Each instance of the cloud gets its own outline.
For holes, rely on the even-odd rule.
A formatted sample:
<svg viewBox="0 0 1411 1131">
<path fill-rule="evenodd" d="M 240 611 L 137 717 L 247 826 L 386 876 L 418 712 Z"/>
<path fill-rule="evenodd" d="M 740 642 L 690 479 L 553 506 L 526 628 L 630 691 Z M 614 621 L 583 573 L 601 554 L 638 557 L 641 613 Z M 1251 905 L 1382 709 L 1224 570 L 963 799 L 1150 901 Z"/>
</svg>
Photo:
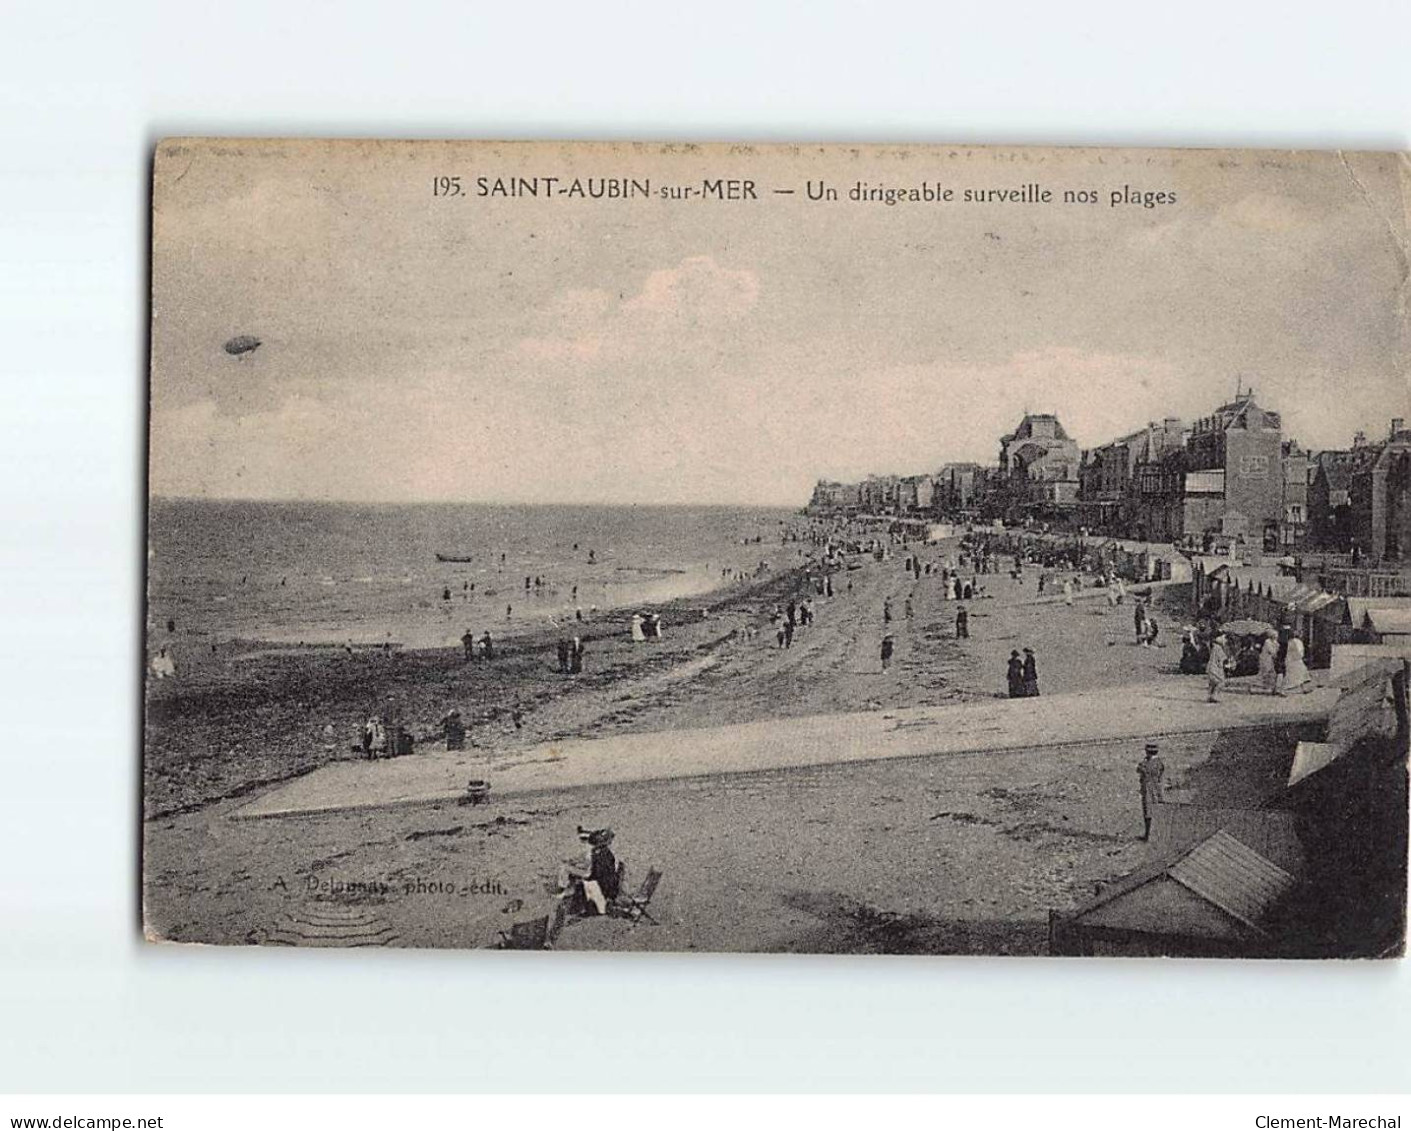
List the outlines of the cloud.
<svg viewBox="0 0 1411 1131">
<path fill-rule="evenodd" d="M 719 267 L 710 255 L 687 257 L 676 268 L 654 271 L 648 276 L 641 292 L 623 304 L 623 310 L 672 315 L 707 324 L 731 320 L 742 316 L 754 306 L 759 296 L 759 283 L 754 273 L 746 270 L 730 270 Z"/>
<path fill-rule="evenodd" d="M 711 255 L 685 257 L 677 266 L 648 273 L 639 292 L 629 298 L 615 298 L 603 290 L 572 290 L 561 293 L 545 306 L 536 320 L 541 329 L 516 343 L 511 352 L 516 356 L 536 361 L 590 362 L 616 360 L 651 349 L 662 335 L 708 334 L 745 317 L 756 305 L 761 289 L 754 271 L 721 267 Z"/>
<path fill-rule="evenodd" d="M 1365 201 L 1331 155 L 1279 173 L 1172 158 L 1182 203 L 1168 211 L 870 210 L 802 210 L 784 221 L 761 209 L 724 218 L 701 210 L 630 221 L 616 211 L 495 206 L 480 212 L 406 207 L 412 187 L 402 164 L 331 163 L 311 177 L 307 163 L 202 160 L 184 174 L 155 217 L 152 419 L 153 487 L 158 493 L 395 499 L 654 502 L 798 500 L 816 476 L 926 470 L 950 459 L 993 460 L 998 439 L 1027 409 L 1055 411 L 1083 447 L 1109 439 L 1164 415 L 1201 416 L 1229 395 L 1238 373 L 1312 446 L 1344 442 L 1355 427 L 1374 427 L 1406 399 L 1405 323 L 1393 307 L 1405 270 L 1375 202 L 1400 201 L 1396 168 L 1357 163 Z M 222 354 L 221 342 L 251 332 L 267 344 L 243 363 Z"/>
</svg>

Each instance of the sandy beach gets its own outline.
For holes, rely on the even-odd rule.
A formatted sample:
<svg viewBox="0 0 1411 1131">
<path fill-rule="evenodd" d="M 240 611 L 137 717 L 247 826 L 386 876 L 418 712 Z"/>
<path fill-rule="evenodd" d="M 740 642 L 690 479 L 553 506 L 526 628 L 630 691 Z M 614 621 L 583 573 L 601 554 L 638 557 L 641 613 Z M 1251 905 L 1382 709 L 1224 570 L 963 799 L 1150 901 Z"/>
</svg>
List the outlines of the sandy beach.
<svg viewBox="0 0 1411 1131">
<path fill-rule="evenodd" d="M 794 570 L 664 608 L 665 638 L 635 645 L 621 616 L 588 625 L 585 672 L 573 678 L 557 673 L 552 632 L 521 636 L 487 665 L 447 649 L 383 656 L 297 650 L 208 671 L 199 686 L 155 694 L 150 704 L 146 855 L 149 925 L 169 941 L 276 943 L 326 904 L 352 910 L 376 938 L 408 945 L 488 946 L 513 922 L 548 912 L 560 865 L 577 851 L 577 826 L 614 828 L 630 888 L 654 865 L 665 872 L 652 925 L 602 919 L 574 921 L 557 943 L 567 948 L 1041 953 L 1049 908 L 1069 906 L 1144 857 L 1134 768 L 1141 746 L 1122 742 L 557 791 L 508 799 L 250 822 L 230 819 L 254 792 L 328 762 L 349 757 L 352 730 L 370 708 L 392 696 L 411 730 L 427 732 L 450 707 L 462 709 L 488 776 L 519 751 L 554 739 L 645 733 L 794 717 L 992 700 L 1005 694 L 1004 667 L 1011 648 L 1034 648 L 1044 694 L 1175 679 L 1179 648 L 1135 645 L 1129 604 L 1112 610 L 1090 590 L 1068 607 L 1059 596 L 1037 594 L 1035 576 L 986 575 L 984 594 L 970 602 L 970 639 L 955 639 L 955 603 L 942 598 L 938 576 L 904 572 L 906 553 L 939 565 L 956 547 L 947 543 L 912 547 L 835 575 L 833 598 L 813 597 L 814 621 L 781 650 L 769 625 L 769 611 L 799 590 Z M 1176 739 L 1164 748 L 1173 796 L 1213 804 L 1257 797 L 1282 768 L 1287 743 L 1271 740 L 1264 758 L 1242 757 L 1234 771 L 1215 731 Z M 1183 621 L 1184 586 L 1155 591 L 1155 615 L 1172 640 Z M 884 673 L 878 654 L 883 631 L 895 635 L 895 659 Z"/>
</svg>

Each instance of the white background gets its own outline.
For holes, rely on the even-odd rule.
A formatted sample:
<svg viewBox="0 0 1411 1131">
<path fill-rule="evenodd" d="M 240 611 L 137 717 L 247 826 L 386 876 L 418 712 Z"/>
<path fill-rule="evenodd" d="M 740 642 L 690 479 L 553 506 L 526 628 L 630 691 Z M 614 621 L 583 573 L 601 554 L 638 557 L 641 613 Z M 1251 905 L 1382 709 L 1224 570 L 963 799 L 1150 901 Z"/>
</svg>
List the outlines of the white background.
<svg viewBox="0 0 1411 1131">
<path fill-rule="evenodd" d="M 879 4 L 331 2 L 59 3 L 6 0 L 0 8 L 0 405 L 3 502 L 0 787 L 0 1091 L 451 1090 L 489 1088 L 1405 1091 L 1411 1083 L 1411 980 L 1404 963 L 1292 965 L 679 956 L 636 958 L 436 953 L 294 953 L 146 947 L 137 917 L 137 747 L 148 156 L 155 138 L 170 133 L 665 139 L 836 140 L 1379 148 L 1411 147 L 1411 4 L 1396 2 L 1246 4 L 1197 2 Z"/>
</svg>

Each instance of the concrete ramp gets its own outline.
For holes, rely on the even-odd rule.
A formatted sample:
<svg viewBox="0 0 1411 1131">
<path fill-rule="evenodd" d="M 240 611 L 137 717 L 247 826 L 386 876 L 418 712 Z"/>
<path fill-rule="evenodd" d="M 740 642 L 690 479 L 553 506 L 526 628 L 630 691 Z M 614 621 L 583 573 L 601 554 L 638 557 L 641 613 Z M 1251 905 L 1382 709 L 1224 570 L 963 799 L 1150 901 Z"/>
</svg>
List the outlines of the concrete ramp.
<svg viewBox="0 0 1411 1131">
<path fill-rule="evenodd" d="M 376 761 L 356 760 L 333 763 L 266 793 L 233 814 L 238 819 L 301 815 L 453 801 L 462 795 L 469 778 L 490 778 L 493 800 L 534 792 L 902 758 L 1026 749 L 1212 731 L 1326 719 L 1340 695 L 1335 687 L 1287 698 L 1232 691 L 1216 704 L 1205 702 L 1205 681 L 1191 678 L 1025 699 L 765 721 L 727 726 L 570 740 L 488 757 L 483 751 L 437 752 Z"/>
</svg>

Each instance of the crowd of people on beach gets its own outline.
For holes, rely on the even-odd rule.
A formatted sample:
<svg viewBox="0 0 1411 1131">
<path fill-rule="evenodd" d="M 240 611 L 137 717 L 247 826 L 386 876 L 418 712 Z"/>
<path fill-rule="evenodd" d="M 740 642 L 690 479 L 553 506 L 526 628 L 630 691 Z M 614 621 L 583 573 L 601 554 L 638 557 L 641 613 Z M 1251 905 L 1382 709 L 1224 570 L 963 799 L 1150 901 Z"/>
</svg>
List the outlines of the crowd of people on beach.
<svg viewBox="0 0 1411 1131">
<path fill-rule="evenodd" d="M 876 651 L 882 673 L 889 673 L 897 656 L 898 636 L 915 649 L 914 621 L 938 600 L 953 609 L 953 640 L 970 641 L 975 603 L 990 600 L 1006 583 L 993 580 L 1007 574 L 1011 591 L 1035 579 L 1049 609 L 1073 608 L 1085 590 L 1101 589 L 1101 599 L 1084 607 L 1095 614 L 1131 607 L 1131 641 L 1140 648 L 1163 648 L 1150 590 L 1135 588 L 1112 570 L 1095 570 L 1061 547 L 1005 544 L 991 539 L 988 532 L 969 532 L 959 541 L 933 544 L 907 530 L 866 529 L 834 525 L 784 529 L 780 540 L 804 554 L 799 564 L 774 573 L 760 560 L 774 590 L 762 589 L 755 613 L 735 635 L 736 641 L 753 641 L 766 623 L 771 645 L 787 654 L 836 598 L 852 595 L 855 577 L 886 579 L 882 594 L 870 580 L 864 589 L 881 597 L 881 638 Z M 1287 624 L 1268 629 L 1258 641 L 1235 637 L 1204 621 L 1183 631 L 1181 671 L 1205 676 L 1209 701 L 1216 702 L 1234 676 L 1254 662 L 1259 677 L 1252 687 L 1274 696 L 1310 690 L 1303 643 Z M 465 750 L 471 726 L 459 709 L 451 709 L 418 734 L 391 701 L 368 714 L 359 728 L 355 749 L 367 758 L 393 757 L 443 744 L 447 751 Z M 1012 648 L 1005 663 L 1004 696 L 1015 699 L 1041 696 L 1037 640 Z M 554 657 L 543 668 L 569 678 L 585 673 L 586 633 L 577 630 L 547 637 L 542 646 Z M 604 633 L 599 620 L 593 640 L 615 637 L 639 646 L 663 639 L 664 620 L 660 612 L 640 608 Z M 465 664 L 491 664 L 504 657 L 492 631 L 467 628 L 460 639 Z M 520 730 L 527 710 L 516 695 L 514 708 L 485 708 L 476 721 L 508 717 Z M 1159 772 L 1149 769 L 1142 788 L 1144 805 L 1159 788 Z M 547 583 L 533 574 L 524 577 L 526 592 L 541 591 Z M 752 575 L 723 569 L 722 580 L 733 584 Z M 854 616 L 866 629 L 870 617 L 861 609 Z M 895 571 L 899 566 L 906 585 L 898 586 Z M 905 652 L 909 669 L 915 653 Z"/>
</svg>

